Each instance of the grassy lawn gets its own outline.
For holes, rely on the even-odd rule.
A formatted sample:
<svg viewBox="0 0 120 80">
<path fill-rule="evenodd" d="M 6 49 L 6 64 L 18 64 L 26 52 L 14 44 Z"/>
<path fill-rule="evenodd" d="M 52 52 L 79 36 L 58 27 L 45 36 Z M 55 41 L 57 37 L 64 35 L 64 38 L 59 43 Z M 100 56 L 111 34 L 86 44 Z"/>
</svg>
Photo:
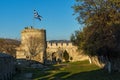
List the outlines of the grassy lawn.
<svg viewBox="0 0 120 80">
<path fill-rule="evenodd" d="M 120 73 L 112 73 L 110 74 L 105 71 L 102 70 L 98 67 L 92 64 L 88 64 L 90 63 L 87 61 L 82 61 L 80 62 L 66 63 L 50 66 L 51 67 L 47 70 L 43 70 L 33 69 L 27 69 L 23 71 L 28 72 L 32 72 L 33 74 L 32 80 L 120 80 Z"/>
</svg>

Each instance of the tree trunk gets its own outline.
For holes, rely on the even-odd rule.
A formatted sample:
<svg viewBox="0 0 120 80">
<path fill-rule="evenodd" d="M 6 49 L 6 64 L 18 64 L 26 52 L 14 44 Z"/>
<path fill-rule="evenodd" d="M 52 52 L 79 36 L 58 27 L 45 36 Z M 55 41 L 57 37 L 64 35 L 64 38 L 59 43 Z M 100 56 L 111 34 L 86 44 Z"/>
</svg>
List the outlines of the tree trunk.
<svg viewBox="0 0 120 80">
<path fill-rule="evenodd" d="M 112 62 L 108 61 L 108 72 L 111 73 L 111 63 Z"/>
</svg>

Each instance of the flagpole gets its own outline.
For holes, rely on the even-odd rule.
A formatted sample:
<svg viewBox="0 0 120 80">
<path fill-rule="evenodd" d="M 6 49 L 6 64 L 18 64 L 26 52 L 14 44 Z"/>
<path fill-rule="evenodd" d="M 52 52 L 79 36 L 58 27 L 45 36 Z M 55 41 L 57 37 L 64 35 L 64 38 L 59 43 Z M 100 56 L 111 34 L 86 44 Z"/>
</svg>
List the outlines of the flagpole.
<svg viewBox="0 0 120 80">
<path fill-rule="evenodd" d="M 33 17 L 33 27 L 35 27 L 35 19 Z"/>
<path fill-rule="evenodd" d="M 35 16 L 33 14 L 33 20 L 32 18 L 33 22 L 33 27 L 35 27 Z M 34 14 L 34 10 L 33 8 L 33 12 Z"/>
</svg>

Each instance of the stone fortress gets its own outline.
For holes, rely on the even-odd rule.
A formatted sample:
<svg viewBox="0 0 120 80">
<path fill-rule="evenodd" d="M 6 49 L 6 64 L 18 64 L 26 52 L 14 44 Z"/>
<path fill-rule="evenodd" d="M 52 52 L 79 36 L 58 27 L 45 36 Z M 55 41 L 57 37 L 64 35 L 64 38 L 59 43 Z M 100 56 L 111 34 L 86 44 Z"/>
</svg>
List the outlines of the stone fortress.
<svg viewBox="0 0 120 80">
<path fill-rule="evenodd" d="M 29 41 L 33 38 L 32 37 L 36 38 L 34 37 L 39 37 L 39 41 L 34 40 L 32 40 L 38 44 L 40 44 L 36 50 L 41 51 L 33 58 L 31 59 L 34 60 L 44 63 L 42 62 L 46 62 L 45 61 L 50 63 L 51 62 L 55 62 L 55 61 L 57 62 L 59 60 L 64 61 L 63 57 L 63 53 L 66 51 L 69 55 L 69 61 L 78 61 L 88 59 L 88 57 L 81 54 L 79 53 L 81 52 L 77 51 L 77 47 L 72 44 L 72 42 L 65 40 L 56 40 L 46 41 L 46 30 L 42 29 L 36 29 L 32 27 L 26 27 L 21 33 L 21 45 L 17 48 L 15 49 L 17 49 L 16 56 L 17 59 L 24 59 L 29 58 L 30 52 L 29 45 L 30 44 L 32 43 Z M 31 47 L 32 45 L 30 45 Z M 38 42 L 40 43 L 37 43 Z"/>
</svg>

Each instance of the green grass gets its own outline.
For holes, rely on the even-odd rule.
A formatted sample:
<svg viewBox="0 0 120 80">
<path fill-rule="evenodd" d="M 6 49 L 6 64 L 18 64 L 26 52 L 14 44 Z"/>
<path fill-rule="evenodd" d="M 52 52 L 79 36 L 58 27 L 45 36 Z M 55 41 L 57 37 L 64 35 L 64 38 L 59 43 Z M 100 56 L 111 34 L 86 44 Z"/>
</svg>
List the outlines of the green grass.
<svg viewBox="0 0 120 80">
<path fill-rule="evenodd" d="M 43 71 L 45 70 L 31 69 L 26 69 L 25 72 L 32 72 L 33 74 L 33 79 L 31 80 L 120 80 L 120 73 L 112 73 L 110 74 L 105 71 L 102 70 L 98 67 L 93 64 L 89 64 L 89 62 L 87 61 L 82 61 L 80 62 L 65 63 L 63 64 L 50 66 L 49 70 Z"/>
</svg>

